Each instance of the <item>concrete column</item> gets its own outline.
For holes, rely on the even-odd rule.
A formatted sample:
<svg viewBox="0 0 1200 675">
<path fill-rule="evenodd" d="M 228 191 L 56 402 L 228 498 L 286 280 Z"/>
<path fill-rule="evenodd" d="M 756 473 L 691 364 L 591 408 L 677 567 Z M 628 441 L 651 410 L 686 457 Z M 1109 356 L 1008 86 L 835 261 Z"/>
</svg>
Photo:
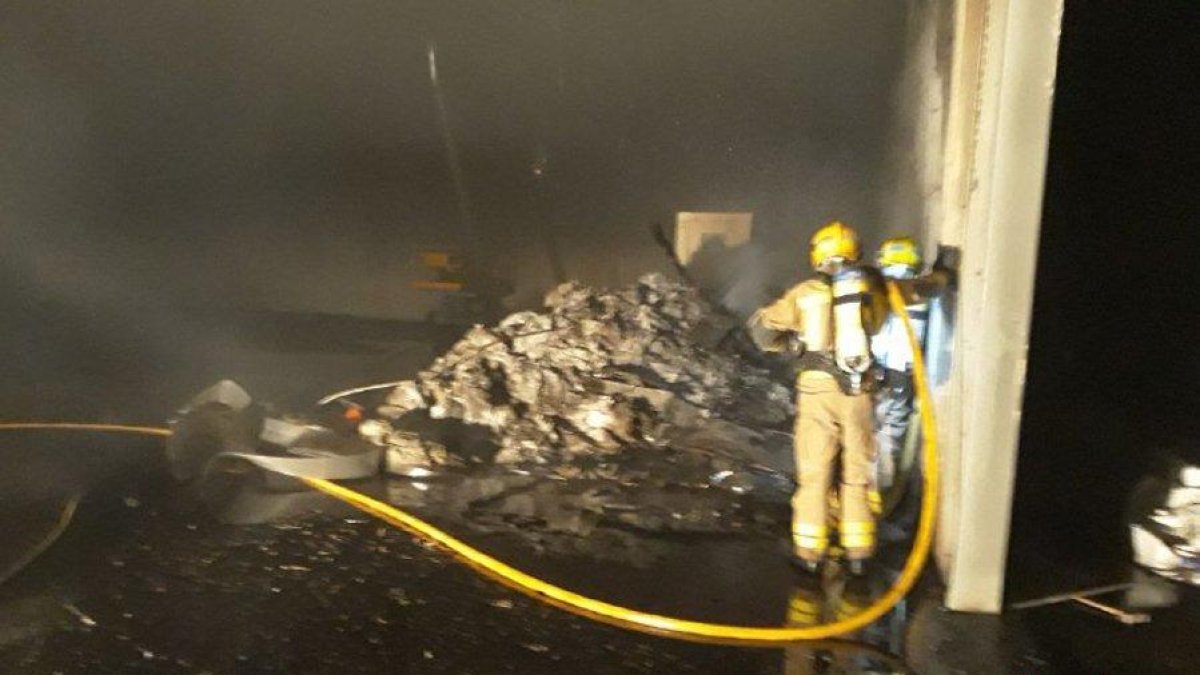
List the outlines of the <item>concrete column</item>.
<svg viewBox="0 0 1200 675">
<path fill-rule="evenodd" d="M 1029 329 L 1062 0 L 957 0 L 948 111 L 946 121 L 941 222 L 933 225 L 932 239 L 961 247 L 962 255 L 949 375 L 936 389 L 946 491 L 941 515 L 937 557 L 947 583 L 946 605 L 954 610 L 996 612 L 1001 609 Z"/>
</svg>

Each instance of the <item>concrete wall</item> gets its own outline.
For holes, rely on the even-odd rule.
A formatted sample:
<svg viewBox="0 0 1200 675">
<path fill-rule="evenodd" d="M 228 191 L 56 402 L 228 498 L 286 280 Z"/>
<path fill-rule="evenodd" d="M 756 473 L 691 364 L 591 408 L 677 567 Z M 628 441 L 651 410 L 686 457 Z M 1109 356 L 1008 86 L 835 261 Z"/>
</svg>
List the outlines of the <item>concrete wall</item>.
<svg viewBox="0 0 1200 675">
<path fill-rule="evenodd" d="M 943 218 L 944 149 L 955 30 L 955 0 L 921 0 L 908 4 L 905 25 L 904 55 L 894 97 L 897 113 L 892 124 L 889 163 L 890 178 L 881 196 L 884 201 L 884 231 L 887 236 L 910 235 L 918 237 L 929 251 L 935 250 L 938 230 Z"/>
<path fill-rule="evenodd" d="M 953 359 L 948 378 L 938 386 L 939 436 L 946 487 L 941 517 L 937 555 L 947 581 L 946 606 L 959 610 L 995 612 L 1001 608 L 1041 209 L 1062 0 L 1032 3 L 1019 0 L 957 0 L 955 11 L 955 37 L 946 132 L 941 221 L 933 226 L 936 240 L 962 248 L 960 283 L 953 334 L 948 336 Z"/>
<path fill-rule="evenodd" d="M 888 234 L 918 233 L 931 256 L 939 244 L 956 247 L 961 251 L 960 287 L 933 305 L 928 338 L 928 363 L 938 419 L 943 491 L 934 557 L 947 585 L 946 603 L 950 609 L 995 612 L 1001 608 L 1028 336 L 1061 2 L 1027 3 L 1016 0 L 932 0 L 910 4 L 893 136 L 890 191 L 884 194 Z"/>
</svg>

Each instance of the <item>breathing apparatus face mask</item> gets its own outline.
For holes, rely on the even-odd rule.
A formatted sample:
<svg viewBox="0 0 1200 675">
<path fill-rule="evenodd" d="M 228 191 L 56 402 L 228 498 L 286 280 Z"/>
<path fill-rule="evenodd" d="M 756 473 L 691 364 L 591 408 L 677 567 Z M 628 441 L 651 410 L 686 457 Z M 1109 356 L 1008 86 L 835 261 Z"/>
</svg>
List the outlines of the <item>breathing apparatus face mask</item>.
<svg viewBox="0 0 1200 675">
<path fill-rule="evenodd" d="M 883 266 L 880 271 L 885 278 L 899 280 L 912 279 L 917 276 L 916 269 L 908 265 L 897 264 Z"/>
</svg>

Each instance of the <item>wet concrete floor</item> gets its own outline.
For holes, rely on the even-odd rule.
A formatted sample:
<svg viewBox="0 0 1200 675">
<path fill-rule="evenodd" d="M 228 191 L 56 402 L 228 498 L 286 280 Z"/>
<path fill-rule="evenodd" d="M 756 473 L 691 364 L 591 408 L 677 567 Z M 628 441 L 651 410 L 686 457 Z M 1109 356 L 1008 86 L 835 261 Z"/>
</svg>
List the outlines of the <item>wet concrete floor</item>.
<svg viewBox="0 0 1200 675">
<path fill-rule="evenodd" d="M 881 655 L 907 652 L 905 634 L 914 609 L 908 605 L 865 636 L 872 646 L 837 645 L 828 649 L 745 649 L 694 644 L 639 634 L 589 621 L 543 605 L 483 579 L 400 532 L 324 498 L 286 497 L 282 518 L 270 523 L 234 526 L 219 523 L 187 488 L 174 485 L 150 461 L 91 493 L 69 531 L 46 556 L 0 592 L 8 621 L 0 635 L 0 664 L 12 672 L 448 672 L 655 672 L 904 672 L 902 660 Z M 766 626 L 831 618 L 854 611 L 882 589 L 882 576 L 847 589 L 813 583 L 785 566 L 778 537 L 764 534 L 655 535 L 598 526 L 585 538 L 559 530 L 540 531 L 532 521 L 523 522 L 524 533 L 497 527 L 488 517 L 479 523 L 436 510 L 424 514 L 484 549 L 538 575 L 590 595 L 641 609 L 703 620 Z M 358 487 L 386 496 L 389 484 L 374 480 Z"/>
<path fill-rule="evenodd" d="M 1200 629 L 1195 589 L 1177 588 L 1179 605 L 1155 611 L 1152 624 L 1131 627 L 1077 606 L 1062 605 L 992 617 L 942 611 L 934 574 L 895 612 L 859 636 L 866 643 L 755 649 L 688 643 L 621 630 L 547 607 L 484 579 L 410 537 L 321 496 L 298 495 L 253 506 L 272 517 L 257 524 L 222 524 L 190 489 L 168 480 L 157 440 L 21 434 L 0 438 L 0 450 L 10 468 L 4 510 L 15 512 L 77 490 L 84 495 L 74 521 L 50 551 L 0 589 L 0 673 L 213 672 L 626 673 L 665 672 L 730 673 L 900 672 L 953 673 L 1196 672 L 1194 640 Z M 588 595 L 650 611 L 720 622 L 774 625 L 850 613 L 881 591 L 891 575 L 884 563 L 864 582 L 815 584 L 785 564 L 786 512 L 775 497 L 748 495 L 744 508 L 721 528 L 646 528 L 612 513 L 582 525 L 555 508 L 556 499 L 578 494 L 575 486 L 528 494 L 519 489 L 483 508 L 456 495 L 490 489 L 497 476 L 470 476 L 438 481 L 365 481 L 357 488 L 402 504 L 513 565 Z M 332 322 L 318 336 L 290 339 L 285 329 L 264 340 L 261 332 L 215 331 L 187 345 L 188 360 L 171 369 L 145 365 L 137 352 L 100 348 L 100 372 L 123 372 L 118 389 L 103 377 L 75 375 L 24 393 L 20 408 L 65 411 L 129 421 L 154 421 L 206 383 L 230 376 L 248 383 L 252 394 L 294 405 L 340 386 L 407 376 L 428 357 L 428 336 L 387 343 L 377 329 Z M 1126 578 L 1130 572 L 1118 558 L 1099 575 L 1055 568 L 1027 555 L 1015 570 L 1009 596 L 1018 599 Z M 881 556 L 895 568 L 905 544 L 895 543 Z M 113 401 L 141 405 L 121 415 Z M 140 391 L 130 384 L 153 381 L 154 387 Z"/>
</svg>

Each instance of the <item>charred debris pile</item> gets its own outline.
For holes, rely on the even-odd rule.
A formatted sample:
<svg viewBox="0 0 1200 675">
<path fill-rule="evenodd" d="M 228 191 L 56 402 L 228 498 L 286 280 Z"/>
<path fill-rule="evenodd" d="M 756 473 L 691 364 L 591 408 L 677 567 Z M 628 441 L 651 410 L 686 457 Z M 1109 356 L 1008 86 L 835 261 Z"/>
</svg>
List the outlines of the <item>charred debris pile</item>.
<svg viewBox="0 0 1200 675">
<path fill-rule="evenodd" d="M 690 475 L 707 484 L 754 470 L 786 471 L 790 463 L 788 434 L 793 409 L 787 374 L 756 358 L 737 337 L 736 322 L 716 311 L 692 286 L 650 274 L 630 286 L 609 292 L 568 281 L 546 295 L 544 312 L 516 312 L 491 327 L 476 326 L 414 379 L 400 384 L 359 428 L 363 438 L 384 447 L 388 472 L 398 474 L 422 473 L 446 465 L 491 464 L 566 477 L 636 477 L 642 465 L 642 475 L 662 474 L 665 463 L 675 465 L 669 472 L 683 483 Z"/>
</svg>

